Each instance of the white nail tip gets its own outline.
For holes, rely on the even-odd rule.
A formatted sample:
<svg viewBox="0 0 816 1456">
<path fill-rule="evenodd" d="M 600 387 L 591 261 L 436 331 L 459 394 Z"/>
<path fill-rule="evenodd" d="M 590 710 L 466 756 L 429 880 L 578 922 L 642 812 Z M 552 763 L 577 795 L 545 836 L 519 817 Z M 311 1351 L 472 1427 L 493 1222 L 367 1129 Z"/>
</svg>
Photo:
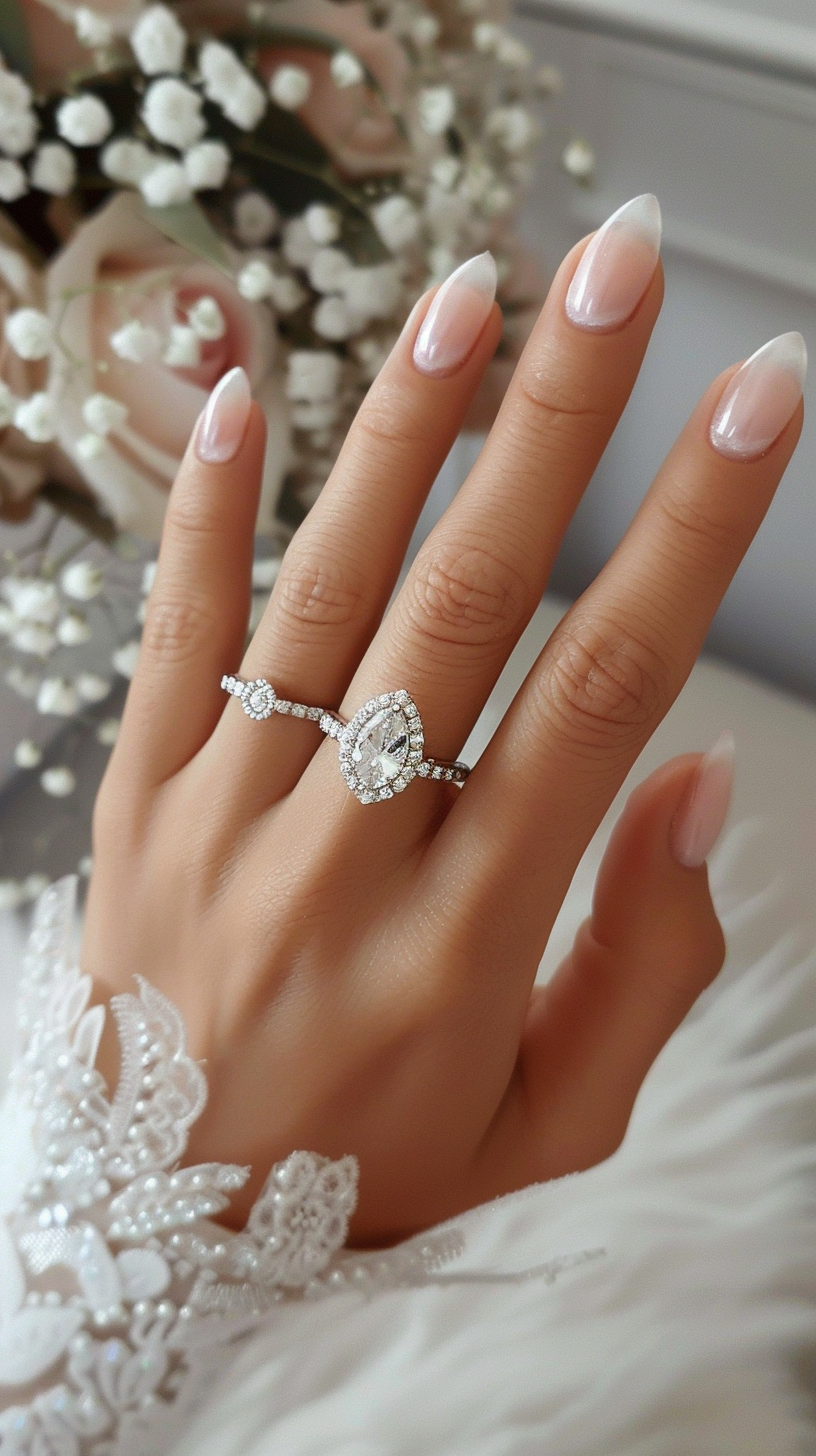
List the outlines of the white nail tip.
<svg viewBox="0 0 816 1456">
<path fill-rule="evenodd" d="M 659 202 L 655 194 L 647 193 L 638 196 L 624 204 L 606 220 L 600 231 L 603 232 L 615 225 L 623 225 L 630 229 L 639 231 L 658 251 L 662 236 L 662 216 Z"/>
<path fill-rule="evenodd" d="M 802 389 L 806 381 L 808 364 L 808 355 L 804 337 L 797 331 L 792 331 L 776 337 L 759 348 L 746 362 L 742 367 L 745 371 L 757 361 L 762 361 L 775 367 L 787 369 L 794 377 Z"/>
<path fill-rule="evenodd" d="M 496 263 L 491 251 L 484 251 L 461 264 L 448 278 L 442 286 L 446 291 L 457 285 L 464 285 L 490 297 L 491 301 L 495 296 L 498 280 Z"/>
</svg>

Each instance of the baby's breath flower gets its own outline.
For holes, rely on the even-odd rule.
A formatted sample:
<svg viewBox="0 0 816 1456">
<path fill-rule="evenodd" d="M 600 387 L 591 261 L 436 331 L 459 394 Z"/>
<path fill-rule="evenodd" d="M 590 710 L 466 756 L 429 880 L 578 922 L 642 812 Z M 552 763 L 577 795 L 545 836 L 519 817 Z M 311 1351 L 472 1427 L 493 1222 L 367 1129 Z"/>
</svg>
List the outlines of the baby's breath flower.
<svg viewBox="0 0 816 1456">
<path fill-rule="evenodd" d="M 72 794 L 76 787 L 76 775 L 69 767 L 62 765 L 46 769 L 40 776 L 40 783 L 44 791 L 54 797 L 66 797 Z"/>
<path fill-rule="evenodd" d="M 181 204 L 190 200 L 191 190 L 182 164 L 168 160 L 161 160 L 143 178 L 140 185 L 141 194 L 150 207 L 163 207 Z"/>
<path fill-rule="evenodd" d="M 371 216 L 376 229 L 386 246 L 392 251 L 397 252 L 415 241 L 419 233 L 420 219 L 418 212 L 411 200 L 401 194 L 393 194 L 371 207 Z"/>
<path fill-rule="evenodd" d="M 15 410 L 14 421 L 15 427 L 34 443 L 43 444 L 50 443 L 57 435 L 57 414 L 54 402 L 45 392 L 37 392 L 18 404 Z"/>
<path fill-rule="evenodd" d="M 423 49 L 434 45 L 438 39 L 441 31 L 441 26 L 437 17 L 430 14 L 424 14 L 416 17 L 410 24 L 409 33 L 412 40 L 418 48 Z"/>
<path fill-rule="evenodd" d="M 308 98 L 311 91 L 311 79 L 309 73 L 301 66 L 286 64 L 277 68 L 270 77 L 269 86 L 270 95 L 277 105 L 286 110 L 295 110 L 302 106 Z"/>
<path fill-rule="evenodd" d="M 245 265 L 239 273 L 236 282 L 238 290 L 241 296 L 249 301 L 256 302 L 270 296 L 274 276 L 271 269 L 267 263 L 260 259 L 254 259 Z"/>
<path fill-rule="evenodd" d="M 89 601 L 99 594 L 104 584 L 104 575 L 102 569 L 85 560 L 73 562 L 64 568 L 60 577 L 60 585 L 64 594 L 74 600 Z"/>
<path fill-rule="evenodd" d="M 402 285 L 399 264 L 386 263 L 351 269 L 342 282 L 341 290 L 348 307 L 355 316 L 362 319 L 385 319 L 392 315 L 400 298 Z"/>
<path fill-rule="evenodd" d="M 118 734 L 120 724 L 120 720 L 114 717 L 110 717 L 103 720 L 99 725 L 96 731 L 96 737 L 98 742 L 104 746 L 111 747 L 115 744 Z"/>
<path fill-rule="evenodd" d="M 111 335 L 109 340 L 111 347 L 118 357 L 136 363 L 140 363 L 157 356 L 162 341 L 154 328 L 143 325 L 139 320 L 130 320 Z"/>
<path fill-rule="evenodd" d="M 440 136 L 448 129 L 456 113 L 456 98 L 453 89 L 446 85 L 436 85 L 423 88 L 418 92 L 418 105 L 420 125 L 428 135 Z"/>
<path fill-rule="evenodd" d="M 106 104 L 91 92 L 64 99 L 57 108 L 56 119 L 57 129 L 64 140 L 75 146 L 82 147 L 98 145 L 108 137 L 113 128 L 113 118 Z"/>
<path fill-rule="evenodd" d="M 245 130 L 251 130 L 258 124 L 266 108 L 266 98 L 262 88 L 232 50 L 220 41 L 206 41 L 199 54 L 199 64 L 205 92 L 208 98 L 214 102 L 235 125 Z"/>
<path fill-rule="evenodd" d="M 437 185 L 447 191 L 454 187 L 462 171 L 462 164 L 456 157 L 449 155 L 436 159 L 431 168 L 431 177 Z"/>
<path fill-rule="evenodd" d="M 134 639 L 128 642 L 113 652 L 111 662 L 116 671 L 129 680 L 133 677 L 138 659 L 140 647 L 139 641 Z"/>
<path fill-rule="evenodd" d="M 156 164 L 156 157 L 144 143 L 132 138 L 118 138 L 108 144 L 101 153 L 100 166 L 103 173 L 112 180 L 121 185 L 139 186 L 144 177 Z"/>
<path fill-rule="evenodd" d="M 215 341 L 222 338 L 225 334 L 227 325 L 222 311 L 216 299 L 208 295 L 202 295 L 192 306 L 188 311 L 188 319 L 190 325 L 200 339 L 207 341 Z"/>
<path fill-rule="evenodd" d="M 515 104 L 494 108 L 487 116 L 485 124 L 485 134 L 489 137 L 495 139 L 508 154 L 514 155 L 524 150 L 532 141 L 535 135 L 535 125 L 532 115 L 522 105 Z"/>
<path fill-rule="evenodd" d="M 289 357 L 286 386 L 286 395 L 291 400 L 310 402 L 333 400 L 338 392 L 341 376 L 341 362 L 337 354 L 329 350 L 293 350 Z"/>
<path fill-rule="evenodd" d="M 9 603 L 16 619 L 52 625 L 59 612 L 59 597 L 54 583 L 35 576 L 19 576 L 9 575 L 3 579 L 1 589 L 3 595 Z"/>
<path fill-rule="evenodd" d="M 175 324 L 171 326 L 169 339 L 162 357 L 165 364 L 172 368 L 196 368 L 201 360 L 201 348 L 200 339 L 194 328 L 187 325 Z"/>
<path fill-rule="evenodd" d="M 565 149 L 561 158 L 561 165 L 567 173 L 578 181 L 585 182 L 591 178 L 594 172 L 596 164 L 596 156 L 592 147 L 582 139 L 574 139 Z"/>
<path fill-rule="evenodd" d="M 80 6 L 75 15 L 74 24 L 76 35 L 81 44 L 93 49 L 107 46 L 113 38 L 113 27 L 108 19 L 87 6 Z"/>
<path fill-rule="evenodd" d="M 75 646 L 86 643 L 92 635 L 90 626 L 86 618 L 77 612 L 67 612 L 57 624 L 56 632 L 57 638 L 62 645 Z"/>
<path fill-rule="evenodd" d="M 31 903 L 39 898 L 40 895 L 47 889 L 50 882 L 47 876 L 41 873 L 33 873 L 25 877 L 21 887 L 24 901 Z"/>
<path fill-rule="evenodd" d="M 42 760 L 42 750 L 30 739 L 22 739 L 14 748 L 14 761 L 16 766 L 22 769 L 31 769 L 37 767 Z"/>
<path fill-rule="evenodd" d="M 341 216 L 337 209 L 321 203 L 314 203 L 309 206 L 303 215 L 303 220 L 310 236 L 317 245 L 324 246 L 334 243 L 340 235 L 341 227 Z"/>
<path fill-rule="evenodd" d="M 283 230 L 282 251 L 286 261 L 294 266 L 303 268 L 307 268 L 317 249 L 317 245 L 311 237 L 303 217 L 296 217 L 286 223 Z"/>
<path fill-rule="evenodd" d="M 333 55 L 330 64 L 330 73 L 336 85 L 340 88 L 346 88 L 361 83 L 365 78 L 365 71 L 359 59 L 351 52 L 347 50 L 340 50 Z"/>
<path fill-rule="evenodd" d="M 292 422 L 295 428 L 310 431 L 325 430 L 336 422 L 339 412 L 339 405 L 337 401 L 312 403 L 295 403 L 292 408 Z"/>
<path fill-rule="evenodd" d="M 182 69 L 187 42 L 186 33 L 172 10 L 162 4 L 154 4 L 147 7 L 140 16 L 130 35 L 130 42 L 141 70 L 147 75 L 178 72 Z"/>
<path fill-rule="evenodd" d="M 342 287 L 343 281 L 352 269 L 352 260 L 343 250 L 333 247 L 324 247 L 316 252 L 310 263 L 308 273 L 310 283 L 316 291 L 324 294 L 338 292 Z"/>
<path fill-rule="evenodd" d="M 28 190 L 28 183 L 25 172 L 18 162 L 4 158 L 0 158 L 0 201 L 10 203 L 25 195 Z"/>
<path fill-rule="evenodd" d="M 502 32 L 496 50 L 496 54 L 500 63 L 510 68 L 526 68 L 531 64 L 532 55 L 529 49 L 521 42 L 513 36 Z"/>
<path fill-rule="evenodd" d="M 292 313 L 306 301 L 308 294 L 295 278 L 288 274 L 273 273 L 269 285 L 269 298 L 279 313 L 284 314 Z"/>
<path fill-rule="evenodd" d="M 201 114 L 202 98 L 198 92 L 184 82 L 174 77 L 164 77 L 151 83 L 146 92 L 142 110 L 142 116 L 147 129 L 157 141 L 183 150 L 191 147 L 199 141 L 205 129 L 205 121 Z"/>
<path fill-rule="evenodd" d="M 6 671 L 4 679 L 7 685 L 23 699 L 30 700 L 36 697 L 39 686 L 39 680 L 37 676 L 27 672 L 18 664 L 14 664 Z"/>
<path fill-rule="evenodd" d="M 56 644 L 56 637 L 51 628 L 39 622 L 33 621 L 21 621 L 10 636 L 11 645 L 21 652 L 45 658 L 53 651 Z"/>
<path fill-rule="evenodd" d="M 31 108 L 32 92 L 26 82 L 17 74 L 6 69 L 0 63 L 0 147 L 11 159 L 23 156 L 33 147 L 39 124 L 35 113 Z"/>
<path fill-rule="evenodd" d="M 501 27 L 493 22 L 487 21 L 479 21 L 473 26 L 472 39 L 475 49 L 484 54 L 489 54 L 495 51 L 503 33 Z"/>
<path fill-rule="evenodd" d="M 212 140 L 206 140 L 198 143 L 185 152 L 183 159 L 184 170 L 189 185 L 193 191 L 217 189 L 223 185 L 228 173 L 231 159 L 229 150 L 223 142 Z"/>
<path fill-rule="evenodd" d="M 37 693 L 36 704 L 38 712 L 43 715 L 70 717 L 75 715 L 79 707 L 79 697 L 73 684 L 64 678 L 50 677 L 42 680 Z"/>
<path fill-rule="evenodd" d="M 76 451 L 82 461 L 91 461 L 97 459 L 105 452 L 105 438 L 95 432 L 87 432 L 78 437 L 76 443 Z"/>
<path fill-rule="evenodd" d="M 97 392 L 86 399 L 82 407 L 82 416 L 88 427 L 103 436 L 112 430 L 120 428 L 128 418 L 128 407 L 121 402 L 101 392 Z"/>
<path fill-rule="evenodd" d="M 6 339 L 16 354 L 21 358 L 32 361 L 43 359 L 49 354 L 53 337 L 52 325 L 46 314 L 34 308 L 25 307 L 16 310 L 10 314 L 6 320 L 4 332 Z"/>
<path fill-rule="evenodd" d="M 233 227 L 238 241 L 247 246 L 258 246 L 266 242 L 277 232 L 280 225 L 280 216 L 277 210 L 262 193 L 255 191 L 244 192 L 236 201 L 233 210 Z"/>
<path fill-rule="evenodd" d="M 319 302 L 312 315 L 312 325 L 315 331 L 320 337 L 333 342 L 342 342 L 360 331 L 361 319 L 353 313 L 343 298 L 330 294 Z"/>
<path fill-rule="evenodd" d="M 110 681 L 94 673 L 86 672 L 78 675 L 75 681 L 75 685 L 80 698 L 85 702 L 92 704 L 98 703 L 110 694 L 111 686 Z"/>
<path fill-rule="evenodd" d="M 68 147 L 58 142 L 48 142 L 40 145 L 33 159 L 30 173 L 32 185 L 40 190 L 56 196 L 67 196 L 73 189 L 76 178 L 76 163 L 74 155 Z"/>
<path fill-rule="evenodd" d="M 79 860 L 77 866 L 77 871 L 83 878 L 88 879 L 92 871 L 92 859 L 90 855 L 86 855 Z"/>
</svg>

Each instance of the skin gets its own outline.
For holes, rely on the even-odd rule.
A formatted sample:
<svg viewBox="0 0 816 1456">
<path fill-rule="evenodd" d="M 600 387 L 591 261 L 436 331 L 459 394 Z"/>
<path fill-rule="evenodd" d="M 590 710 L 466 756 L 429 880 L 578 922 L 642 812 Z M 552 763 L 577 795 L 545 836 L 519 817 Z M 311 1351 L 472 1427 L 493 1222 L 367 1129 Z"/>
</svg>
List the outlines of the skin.
<svg viewBox="0 0 816 1456">
<path fill-rule="evenodd" d="M 580 330 L 568 322 L 563 301 L 585 241 L 563 261 L 485 447 L 462 490 L 423 546 L 395 603 L 383 618 L 421 504 L 464 418 L 501 333 L 496 308 L 466 362 L 448 379 L 427 379 L 412 366 L 412 345 L 432 295 L 421 301 L 354 423 L 328 485 L 291 544 L 265 616 L 243 657 L 264 422 L 255 405 L 234 461 L 205 466 L 189 448 L 171 495 L 138 668 L 95 814 L 95 853 L 82 956 L 103 1000 L 142 972 L 182 1010 L 193 1055 L 206 1060 L 210 1101 L 190 1140 L 188 1159 L 251 1163 L 254 1175 L 231 1215 L 240 1224 L 273 1162 L 297 1148 L 360 1159 L 360 1192 L 350 1242 L 363 1246 L 389 1243 L 503 1193 L 596 1164 L 620 1145 L 639 1086 L 657 1053 L 722 963 L 725 951 L 704 868 L 684 869 L 670 855 L 670 827 L 701 760 L 696 753 L 668 763 L 633 793 L 605 852 L 591 917 L 550 984 L 532 989 L 538 963 L 580 857 L 634 761 L 686 681 L 718 604 L 769 505 L 801 430 L 801 409 L 764 457 L 747 464 L 721 458 L 707 439 L 712 413 L 733 368 L 711 386 L 682 433 L 615 554 L 549 640 L 464 790 L 420 780 L 386 804 L 361 806 L 339 776 L 336 747 L 311 724 L 281 717 L 256 725 L 219 688 L 222 672 L 268 676 L 281 696 L 353 712 L 378 692 L 404 686 L 419 704 L 431 753 L 455 758 L 540 597 L 564 531 L 627 401 L 659 311 L 663 285 L 660 265 L 632 318 L 607 334 Z M 110 1079 L 116 1073 L 115 1048 L 106 1046 Z"/>
</svg>

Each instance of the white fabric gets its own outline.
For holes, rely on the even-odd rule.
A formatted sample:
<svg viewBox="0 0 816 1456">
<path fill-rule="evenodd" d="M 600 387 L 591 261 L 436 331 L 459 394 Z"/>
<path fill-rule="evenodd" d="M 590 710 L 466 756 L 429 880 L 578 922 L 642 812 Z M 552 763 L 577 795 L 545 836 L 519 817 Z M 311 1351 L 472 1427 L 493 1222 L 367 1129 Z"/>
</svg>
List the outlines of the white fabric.
<svg viewBox="0 0 816 1456">
<path fill-rule="evenodd" d="M 707 748 L 724 726 L 736 733 L 738 772 L 734 827 L 714 857 L 711 877 L 730 946 L 727 967 L 658 1059 L 642 1091 L 625 1144 L 614 1158 L 583 1175 L 526 1190 L 454 1221 L 465 1251 L 435 1286 L 341 1291 L 330 1301 L 278 1304 L 175 1448 L 175 1456 L 474 1456 L 596 1456 L 722 1456 L 791 1456 L 816 1447 L 803 1370 L 816 1351 L 816 1245 L 813 1209 L 816 1136 L 816 958 L 813 954 L 816 712 L 721 668 L 702 663 L 632 776 L 634 780 L 677 751 Z M 462 757 L 472 759 L 559 614 L 558 603 L 543 606 Z M 585 912 L 600 852 L 616 810 L 614 805 L 579 869 L 545 958 L 542 975 L 556 963 Z M 560 1257 L 599 1248 L 605 1253 L 554 1279 Z M 541 1276 L 492 1283 L 484 1273 L 542 1266 Z M 447 1225 L 433 1232 L 444 1248 Z"/>
</svg>

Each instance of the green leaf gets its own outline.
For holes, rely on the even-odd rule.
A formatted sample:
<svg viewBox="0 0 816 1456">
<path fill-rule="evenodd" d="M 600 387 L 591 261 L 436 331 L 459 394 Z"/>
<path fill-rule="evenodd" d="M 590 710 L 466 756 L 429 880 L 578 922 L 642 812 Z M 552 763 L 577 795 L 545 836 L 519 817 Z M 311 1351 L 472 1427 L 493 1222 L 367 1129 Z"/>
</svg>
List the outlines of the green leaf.
<svg viewBox="0 0 816 1456">
<path fill-rule="evenodd" d="M 31 74 L 31 51 L 27 25 L 19 0 L 0 0 L 0 48 L 10 68 L 30 78 Z"/>
<path fill-rule="evenodd" d="M 150 207 L 140 198 L 139 203 L 144 216 L 166 237 L 182 246 L 192 253 L 226 272 L 231 272 L 229 255 L 224 242 L 199 205 L 194 201 L 161 208 Z"/>
</svg>

